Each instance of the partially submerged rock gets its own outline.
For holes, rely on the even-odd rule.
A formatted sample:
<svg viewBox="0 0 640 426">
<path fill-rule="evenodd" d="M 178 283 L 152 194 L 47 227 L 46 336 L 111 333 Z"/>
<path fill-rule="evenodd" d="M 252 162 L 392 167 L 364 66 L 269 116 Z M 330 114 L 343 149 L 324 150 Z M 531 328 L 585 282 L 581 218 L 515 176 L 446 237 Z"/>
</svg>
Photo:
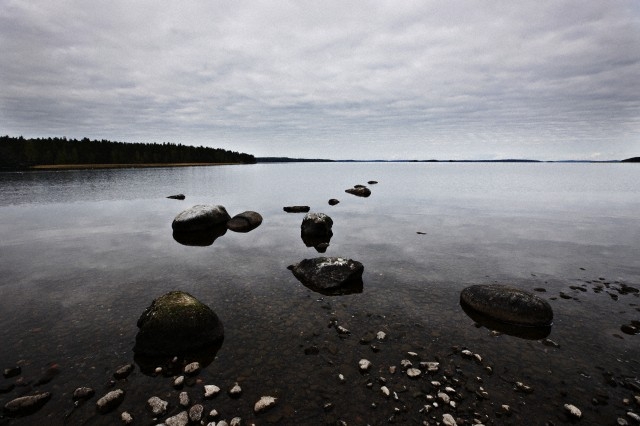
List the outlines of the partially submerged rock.
<svg viewBox="0 0 640 426">
<path fill-rule="evenodd" d="M 189 294 L 181 291 L 173 291 L 155 299 L 140 317 L 137 324 L 140 329 L 136 337 L 136 343 L 133 350 L 137 354 L 149 356 L 180 355 L 219 343 L 223 339 L 224 333 L 223 326 L 216 314 L 208 307 Z"/>
<path fill-rule="evenodd" d="M 225 208 L 219 205 L 214 206 L 210 205 L 196 205 L 183 211 L 176 216 L 172 224 L 173 230 L 177 232 L 190 232 L 206 230 L 221 224 L 226 224 L 230 217 Z"/>
<path fill-rule="evenodd" d="M 460 302 L 463 306 L 487 316 L 492 319 L 509 324 L 532 327 L 547 327 L 553 324 L 553 312 L 549 303 L 534 294 L 512 287 L 501 285 L 474 285 L 464 289 L 460 295 Z"/>
<path fill-rule="evenodd" d="M 371 195 L 371 191 L 365 186 L 361 185 L 357 185 L 352 188 L 345 190 L 347 193 L 361 197 L 368 197 Z"/>
<path fill-rule="evenodd" d="M 339 204 L 340 201 L 337 199 L 332 199 L 334 198 L 330 199 L 329 198 L 328 204 L 332 206 Z"/>
<path fill-rule="evenodd" d="M 337 257 L 320 257 L 311 259 L 305 259 L 294 265 L 288 267 L 299 281 L 312 290 L 325 295 L 340 295 L 356 293 L 361 293 L 363 288 L 362 276 L 364 268 L 360 262 L 354 260 Z"/>
<path fill-rule="evenodd" d="M 286 206 L 282 208 L 285 212 L 292 213 L 306 213 L 310 211 L 310 207 L 308 206 Z"/>
<path fill-rule="evenodd" d="M 186 198 L 184 194 L 178 194 L 174 195 L 172 195 L 165 197 L 169 199 L 184 200 Z"/>
<path fill-rule="evenodd" d="M 263 220 L 262 216 L 258 213 L 253 211 L 246 211 L 236 215 L 226 223 L 228 229 L 237 232 L 248 232 L 256 228 L 261 224 Z"/>
</svg>

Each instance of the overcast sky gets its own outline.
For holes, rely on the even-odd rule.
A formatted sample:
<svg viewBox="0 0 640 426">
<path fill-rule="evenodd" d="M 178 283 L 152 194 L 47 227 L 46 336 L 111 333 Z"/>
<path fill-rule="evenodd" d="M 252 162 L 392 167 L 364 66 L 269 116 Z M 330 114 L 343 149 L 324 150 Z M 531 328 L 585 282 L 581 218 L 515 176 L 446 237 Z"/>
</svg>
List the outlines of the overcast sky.
<svg viewBox="0 0 640 426">
<path fill-rule="evenodd" d="M 32 137 L 61 136 L 134 142 L 168 142 L 219 147 L 258 155 L 347 159 L 466 159 L 525 158 L 548 159 L 620 159 L 640 155 L 640 0 L 514 1 L 174 1 L 0 0 L 0 135 Z"/>
</svg>

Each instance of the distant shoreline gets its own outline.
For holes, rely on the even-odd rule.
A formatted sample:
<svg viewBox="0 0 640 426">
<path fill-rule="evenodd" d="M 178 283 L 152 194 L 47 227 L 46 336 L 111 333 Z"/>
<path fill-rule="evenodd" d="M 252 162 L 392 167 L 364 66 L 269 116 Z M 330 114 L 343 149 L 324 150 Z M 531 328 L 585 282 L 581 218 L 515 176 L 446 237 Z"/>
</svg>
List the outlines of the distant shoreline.
<svg viewBox="0 0 640 426">
<path fill-rule="evenodd" d="M 243 163 L 151 163 L 135 164 L 119 163 L 117 164 L 65 164 L 43 165 L 38 165 L 29 167 L 28 170 L 62 170 L 85 169 L 108 169 L 131 168 L 148 168 L 171 167 L 199 167 L 210 166 L 233 165 L 239 165 Z"/>
</svg>

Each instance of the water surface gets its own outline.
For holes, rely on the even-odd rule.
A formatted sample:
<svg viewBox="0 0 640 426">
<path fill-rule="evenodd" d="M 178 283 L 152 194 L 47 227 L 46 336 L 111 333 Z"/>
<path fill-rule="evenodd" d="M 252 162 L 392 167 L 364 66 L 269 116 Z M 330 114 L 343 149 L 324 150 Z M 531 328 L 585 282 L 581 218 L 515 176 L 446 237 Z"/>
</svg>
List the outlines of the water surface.
<svg viewBox="0 0 640 426">
<path fill-rule="evenodd" d="M 227 420 L 240 415 L 247 423 L 320 424 L 345 420 L 348 424 L 419 423 L 446 412 L 472 420 L 474 410 L 487 416 L 483 421 L 490 424 L 564 422 L 563 403 L 579 405 L 588 424 L 610 423 L 634 408 L 621 402 L 635 394 L 624 382 L 639 375 L 640 337 L 622 333 L 620 326 L 640 319 L 639 294 L 618 294 L 621 284 L 640 288 L 640 168 L 627 164 L 316 163 L 178 168 L 0 173 L 0 331 L 1 335 L 0 368 L 21 365 L 25 384 L 0 395 L 1 404 L 23 394 L 44 390 L 53 392 L 53 399 L 41 411 L 26 418 L 0 420 L 10 424 L 61 424 L 73 407 L 70 395 L 77 386 L 92 386 L 100 396 L 108 390 L 115 367 L 132 361 L 137 319 L 154 298 L 177 288 L 190 293 L 214 309 L 225 325 L 225 340 L 214 361 L 203 370 L 200 383 L 186 387 L 195 402 L 201 402 L 201 385 L 212 383 L 226 390 L 239 381 L 245 392 L 237 401 L 224 396 L 203 403 L 207 412 L 215 407 Z M 556 318 L 549 338 L 560 347 L 498 333 L 474 323 L 459 307 L 459 292 L 468 285 L 498 282 L 529 290 L 545 288 L 537 294 L 551 302 Z M 301 214 L 283 213 L 282 206 L 303 204 L 332 216 L 334 236 L 325 255 L 353 258 L 365 264 L 363 293 L 328 298 L 301 285 L 285 267 L 306 258 L 320 256 L 300 240 Z M 248 234 L 228 232 L 206 248 L 181 245 L 172 238 L 171 221 L 177 213 L 195 204 L 222 204 L 233 215 L 249 209 L 261 213 L 265 222 Z M 170 401 L 172 415 L 180 411 L 170 377 L 148 377 L 137 370 L 126 382 L 115 384 L 128 394 L 116 413 L 97 415 L 93 399 L 67 417 L 67 424 L 114 424 L 124 409 L 146 424 L 150 423 L 143 403 L 154 394 Z M 459 383 L 461 398 L 459 408 L 419 413 L 433 389 L 429 379 L 409 380 L 401 371 L 391 374 L 388 366 L 398 366 L 411 350 L 424 361 L 440 360 Z M 278 405 L 268 414 L 254 415 L 253 404 L 262 395 L 278 396 Z M 375 180 L 369 199 L 345 194 L 345 188 Z M 53 362 L 61 372 L 50 382 L 35 387 L 35 382 Z M 379 391 L 382 376 L 399 399 L 386 398 Z M 358 373 L 360 358 L 369 358 L 375 366 L 369 374 Z M 481 364 L 459 355 L 462 347 L 482 355 Z M 534 388 L 533 394 L 514 391 L 514 383 L 521 380 Z M 369 342 L 369 335 L 378 331 L 387 333 L 387 340 Z M 490 394 L 482 401 L 474 393 L 482 385 Z M 336 333 L 335 323 L 351 330 L 347 337 Z M 513 408 L 509 418 L 499 413 L 502 403 Z M 184 192 L 184 202 L 164 197 Z M 339 198 L 339 205 L 328 206 L 329 198 Z M 308 348 L 318 348 L 318 354 L 304 355 Z M 1 386 L 16 379 L 0 379 Z"/>
</svg>

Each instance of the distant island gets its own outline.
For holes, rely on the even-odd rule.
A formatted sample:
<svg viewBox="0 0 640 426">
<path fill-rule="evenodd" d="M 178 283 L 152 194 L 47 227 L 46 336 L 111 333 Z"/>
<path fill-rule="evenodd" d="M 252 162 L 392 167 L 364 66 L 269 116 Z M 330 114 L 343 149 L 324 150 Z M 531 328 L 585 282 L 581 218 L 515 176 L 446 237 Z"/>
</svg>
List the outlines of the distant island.
<svg viewBox="0 0 640 426">
<path fill-rule="evenodd" d="M 36 168 L 90 168 L 113 167 L 144 167 L 170 165 L 247 164 L 253 164 L 257 161 L 253 155 L 216 148 L 200 147 L 169 143 L 129 143 L 100 140 L 56 138 L 47 138 L 27 139 L 20 137 L 1 136 L 0 141 L 0 169 L 10 170 Z"/>
<path fill-rule="evenodd" d="M 609 163 L 632 162 L 636 162 L 640 161 L 640 157 L 636 157 L 625 160 L 602 160 L 598 161 L 594 160 L 563 160 L 547 161 L 528 159 L 500 159 L 488 160 L 484 159 L 478 160 L 438 160 L 434 159 L 424 160 L 344 160 L 318 159 L 296 158 L 284 157 L 256 157 L 256 163 L 283 163 L 306 162 L 325 162 L 348 163 L 438 163 Z"/>
</svg>

